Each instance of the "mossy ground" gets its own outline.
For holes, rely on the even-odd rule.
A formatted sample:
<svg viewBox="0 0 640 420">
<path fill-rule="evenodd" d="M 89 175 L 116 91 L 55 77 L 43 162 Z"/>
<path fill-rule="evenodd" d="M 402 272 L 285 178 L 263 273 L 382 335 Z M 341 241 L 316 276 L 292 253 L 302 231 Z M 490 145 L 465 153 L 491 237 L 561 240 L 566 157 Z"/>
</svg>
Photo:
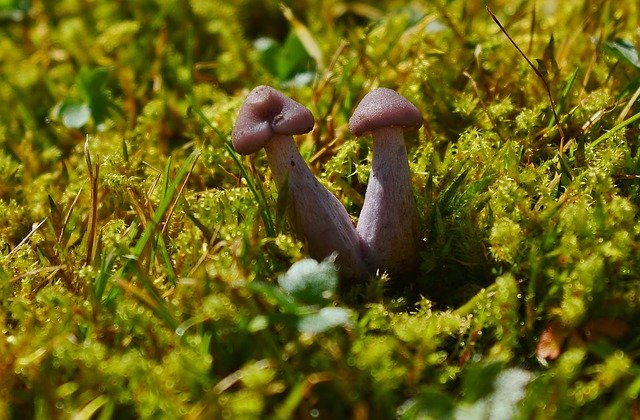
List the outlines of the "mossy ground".
<svg viewBox="0 0 640 420">
<path fill-rule="evenodd" d="M 640 194 L 639 115 L 640 69 L 640 11 L 633 1 L 491 1 L 487 5 L 548 84 L 553 106 L 542 80 L 494 22 L 481 1 L 400 2 L 293 1 L 284 9 L 257 1 L 31 1 L 0 1 L 0 418 L 79 418 L 381 418 L 430 416 L 434 418 L 640 418 Z M 324 306 L 343 308 L 350 320 L 312 332 L 300 320 L 323 311 L 283 292 L 276 279 L 306 252 L 284 223 L 264 154 L 242 159 L 229 149 L 229 135 L 243 97 L 258 83 L 275 86 L 311 109 L 318 123 L 312 133 L 298 138 L 301 151 L 316 175 L 356 217 L 362 205 L 371 155 L 369 140 L 351 137 L 346 122 L 361 96 L 378 85 L 396 89 L 423 111 L 425 126 L 406 135 L 415 192 L 422 218 L 425 245 L 419 274 L 405 285 L 378 277 L 356 287 L 345 287 Z M 253 44 L 264 35 L 277 42 Z"/>
</svg>

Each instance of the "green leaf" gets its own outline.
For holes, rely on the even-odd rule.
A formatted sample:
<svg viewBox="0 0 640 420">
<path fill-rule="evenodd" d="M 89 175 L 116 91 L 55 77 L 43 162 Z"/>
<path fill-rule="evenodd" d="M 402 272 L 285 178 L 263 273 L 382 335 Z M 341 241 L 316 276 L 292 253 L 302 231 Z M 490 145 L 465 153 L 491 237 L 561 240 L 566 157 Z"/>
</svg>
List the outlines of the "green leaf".
<svg viewBox="0 0 640 420">
<path fill-rule="evenodd" d="M 283 44 L 279 44 L 276 40 L 266 37 L 258 38 L 254 43 L 254 47 L 257 51 L 260 62 L 266 70 L 281 81 L 285 82 L 293 80 L 304 79 L 303 75 L 314 69 L 314 64 L 313 60 L 294 31 L 290 31 Z"/>
<path fill-rule="evenodd" d="M 426 389 L 421 391 L 416 397 L 405 402 L 398 410 L 398 418 L 405 420 L 420 418 L 447 419 L 452 419 L 455 407 L 454 400 L 446 394 L 438 390 L 432 389 Z"/>
<path fill-rule="evenodd" d="M 338 273 L 331 257 L 319 263 L 312 259 L 304 259 L 293 264 L 286 274 L 279 276 L 278 282 L 283 290 L 288 294 L 300 300 L 310 304 L 322 304 L 333 295 L 338 284 Z"/>
<path fill-rule="evenodd" d="M 257 51 L 259 60 L 262 66 L 273 75 L 277 75 L 276 61 L 278 53 L 281 47 L 278 42 L 271 38 L 267 37 L 262 37 L 257 39 L 253 42 L 253 46 Z"/>
<path fill-rule="evenodd" d="M 76 82 L 80 95 L 87 101 L 91 100 L 94 96 L 103 92 L 105 88 L 108 74 L 108 70 L 102 66 L 94 69 L 81 68 L 77 76 Z"/>
<path fill-rule="evenodd" d="M 640 70 L 640 58 L 637 49 L 629 42 L 623 39 L 617 39 L 613 41 L 608 41 L 604 43 L 604 47 L 606 52 L 620 60 L 625 61 Z"/>
<path fill-rule="evenodd" d="M 79 128 L 85 125 L 89 120 L 91 116 L 91 110 L 88 104 L 84 102 L 80 102 L 71 100 L 67 100 L 61 104 L 58 114 L 62 119 L 62 123 L 69 128 Z"/>
<path fill-rule="evenodd" d="M 292 79 L 296 74 L 305 72 L 311 67 L 311 59 L 302 43 L 294 32 L 290 32 L 278 54 L 276 62 L 276 69 L 277 75 L 281 80 L 286 81 Z"/>
<path fill-rule="evenodd" d="M 321 333 L 335 327 L 339 326 L 350 327 L 352 324 L 350 317 L 351 312 L 345 308 L 335 307 L 326 307 L 319 310 L 318 312 L 303 316 L 298 323 L 298 328 L 300 332 L 311 334 Z"/>
<path fill-rule="evenodd" d="M 91 114 L 96 124 L 100 124 L 108 116 L 108 107 L 111 101 L 106 86 L 108 74 L 108 70 L 103 67 L 92 69 L 82 68 L 79 72 L 76 80 L 76 84 L 81 97 L 88 103 L 91 110 Z"/>
<path fill-rule="evenodd" d="M 0 20 L 7 19 L 15 21 L 21 21 L 29 10 L 31 6 L 31 1 L 27 0 L 0 0 Z"/>
<path fill-rule="evenodd" d="M 504 365 L 500 362 L 495 362 L 493 363 L 472 365 L 465 376 L 463 386 L 463 394 L 466 401 L 474 402 L 490 394 L 494 389 L 494 382 Z"/>
<path fill-rule="evenodd" d="M 517 413 L 518 405 L 525 395 L 527 385 L 529 384 L 533 377 L 532 373 L 523 369 L 511 368 L 500 372 L 496 375 L 491 377 L 491 384 L 486 383 L 485 377 L 485 386 L 489 385 L 493 391 L 487 397 L 479 399 L 475 403 L 468 405 L 463 403 L 456 409 L 455 418 L 485 418 L 495 420 L 508 420 L 514 418 Z M 496 365 L 502 366 L 498 363 L 484 366 L 490 370 L 489 376 L 492 375 Z"/>
</svg>

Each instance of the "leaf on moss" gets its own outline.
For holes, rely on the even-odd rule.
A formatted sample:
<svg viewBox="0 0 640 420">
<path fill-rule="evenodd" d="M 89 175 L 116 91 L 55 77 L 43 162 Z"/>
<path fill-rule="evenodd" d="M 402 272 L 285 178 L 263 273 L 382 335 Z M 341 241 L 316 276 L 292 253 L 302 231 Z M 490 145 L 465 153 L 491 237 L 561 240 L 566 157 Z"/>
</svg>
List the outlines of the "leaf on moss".
<svg viewBox="0 0 640 420">
<path fill-rule="evenodd" d="M 76 83 L 80 94 L 83 99 L 88 105 L 91 111 L 91 114 L 96 124 L 100 124 L 107 116 L 109 103 L 110 103 L 109 93 L 106 88 L 108 70 L 102 66 L 94 69 L 89 69 L 85 68 L 81 69 L 77 76 Z"/>
<path fill-rule="evenodd" d="M 298 323 L 298 328 L 300 332 L 308 334 L 314 334 L 321 333 L 335 327 L 341 326 L 346 327 L 350 327 L 352 324 L 350 317 L 351 312 L 347 309 L 338 307 L 326 307 L 321 309 L 316 313 L 307 315 L 301 318 Z"/>
<path fill-rule="evenodd" d="M 87 103 L 71 100 L 66 100 L 60 106 L 58 114 L 62 119 L 64 125 L 69 128 L 79 128 L 85 125 L 89 120 L 91 116 L 91 109 Z"/>
<path fill-rule="evenodd" d="M 300 75 L 305 74 L 314 69 L 313 61 L 301 41 L 294 31 L 290 31 L 283 44 L 280 44 L 272 38 L 264 37 L 257 39 L 254 43 L 254 47 L 257 51 L 260 62 L 266 70 L 281 81 L 292 81 L 300 79 Z"/>
<path fill-rule="evenodd" d="M 279 284 L 286 293 L 304 302 L 311 304 L 320 304 L 326 302 L 334 293 L 338 284 L 338 273 L 332 259 L 329 258 L 319 263 L 312 259 L 304 259 L 293 264 L 286 274 L 280 276 L 278 280 Z"/>
<path fill-rule="evenodd" d="M 613 41 L 608 41 L 604 43 L 605 51 L 616 58 L 626 62 L 632 65 L 640 70 L 640 58 L 637 50 L 629 41 L 622 39 L 617 39 Z"/>
</svg>

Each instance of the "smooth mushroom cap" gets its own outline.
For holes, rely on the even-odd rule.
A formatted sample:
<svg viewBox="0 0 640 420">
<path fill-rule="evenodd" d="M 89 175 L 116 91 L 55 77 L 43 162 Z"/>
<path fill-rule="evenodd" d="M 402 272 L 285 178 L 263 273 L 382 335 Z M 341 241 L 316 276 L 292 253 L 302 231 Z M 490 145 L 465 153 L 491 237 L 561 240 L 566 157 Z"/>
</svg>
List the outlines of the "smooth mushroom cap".
<svg viewBox="0 0 640 420">
<path fill-rule="evenodd" d="M 276 90 L 268 86 L 261 85 L 253 89 L 246 98 L 239 112 L 232 134 L 232 142 L 235 150 L 241 154 L 251 154 L 261 149 L 269 139 L 276 135 L 291 135 L 307 133 L 312 130 L 314 123 L 313 115 L 307 108 Z"/>
<path fill-rule="evenodd" d="M 367 94 L 361 101 L 356 108 L 349 121 L 350 132 L 357 137 L 380 128 L 393 126 L 408 127 L 419 127 L 422 123 L 422 116 L 419 110 L 410 102 L 405 98 L 393 90 L 386 88 L 376 88 Z"/>
</svg>

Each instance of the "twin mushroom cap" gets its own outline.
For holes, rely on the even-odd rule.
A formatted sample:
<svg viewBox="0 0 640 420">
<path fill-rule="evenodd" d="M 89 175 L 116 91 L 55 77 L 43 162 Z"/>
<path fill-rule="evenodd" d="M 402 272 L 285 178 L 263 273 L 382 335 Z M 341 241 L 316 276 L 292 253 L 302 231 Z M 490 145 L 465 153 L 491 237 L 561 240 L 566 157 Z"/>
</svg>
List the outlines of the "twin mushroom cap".
<svg viewBox="0 0 640 420">
<path fill-rule="evenodd" d="M 350 130 L 356 137 L 370 132 L 373 136 L 373 157 L 372 168 L 363 206 L 356 229 L 344 207 L 313 175 L 300 155 L 292 136 L 312 131 L 314 123 L 311 111 L 269 86 L 257 86 L 247 97 L 239 113 L 232 135 L 233 146 L 239 154 L 252 154 L 264 147 L 275 182 L 281 185 L 286 181 L 289 198 L 289 219 L 296 234 L 306 240 L 311 257 L 321 260 L 337 252 L 336 262 L 342 278 L 352 281 L 362 280 L 379 271 L 398 277 L 404 276 L 414 271 L 419 261 L 420 235 L 418 214 L 411 186 L 409 169 L 402 131 L 404 127 L 419 127 L 423 121 L 419 110 L 403 97 L 392 90 L 384 88 L 375 89 L 365 96 L 357 107 L 349 122 Z"/>
</svg>

